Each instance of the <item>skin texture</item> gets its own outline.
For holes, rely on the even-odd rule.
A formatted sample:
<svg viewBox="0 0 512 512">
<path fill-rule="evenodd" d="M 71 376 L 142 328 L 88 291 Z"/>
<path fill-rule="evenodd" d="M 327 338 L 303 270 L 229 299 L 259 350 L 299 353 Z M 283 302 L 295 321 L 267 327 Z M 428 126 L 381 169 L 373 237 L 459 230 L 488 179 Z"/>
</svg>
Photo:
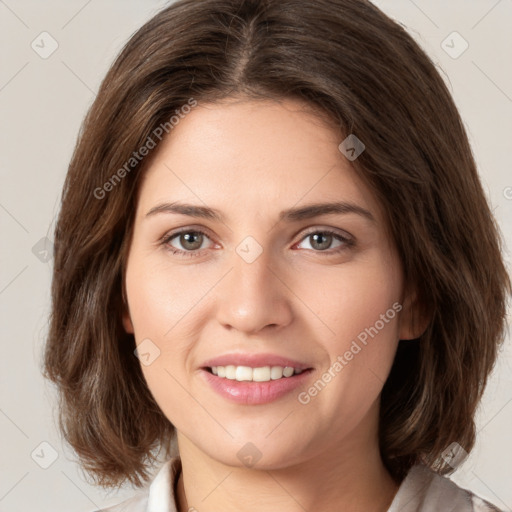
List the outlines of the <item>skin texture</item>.
<svg viewBox="0 0 512 512">
<path fill-rule="evenodd" d="M 147 384 L 166 417 L 177 429 L 183 472 L 178 484 L 180 512 L 193 507 L 201 512 L 259 510 L 287 512 L 309 510 L 386 510 L 398 488 L 382 464 L 378 446 L 379 395 L 391 367 L 399 339 L 411 339 L 419 333 L 411 332 L 412 300 L 405 296 L 400 261 L 387 232 L 380 206 L 337 147 L 344 138 L 336 129 L 312 114 L 297 100 L 276 101 L 231 100 L 216 104 L 199 105 L 177 125 L 159 149 L 147 171 L 141 186 L 125 280 L 129 308 L 122 320 L 127 331 L 134 333 L 137 344 L 148 338 L 161 350 L 158 358 L 142 368 Z M 304 386 L 270 403 L 259 405 L 235 404 L 215 393 L 205 381 L 200 368 L 207 359 L 232 352 L 269 353 L 290 357 L 314 368 Z M 308 390 L 366 328 L 374 325 L 396 302 L 404 306 L 306 406 L 297 400 L 298 391 Z M 370 211 L 373 221 L 358 213 L 330 214 L 292 222 L 279 222 L 279 212 L 289 208 L 330 201 L 347 201 Z M 155 206 L 174 200 L 221 210 L 225 222 L 170 213 L 146 214 Z M 250 264 L 235 251 L 248 235 L 254 238 L 264 251 Z M 248 441 L 257 447 L 262 457 L 251 469 L 243 464 L 236 454 Z M 161 240 L 181 228 L 205 232 L 195 246 L 178 235 L 168 242 Z M 334 238 L 316 243 L 311 234 L 330 229 L 353 240 L 353 246 Z M 171 253 L 169 247 L 197 253 L 192 257 Z"/>
</svg>

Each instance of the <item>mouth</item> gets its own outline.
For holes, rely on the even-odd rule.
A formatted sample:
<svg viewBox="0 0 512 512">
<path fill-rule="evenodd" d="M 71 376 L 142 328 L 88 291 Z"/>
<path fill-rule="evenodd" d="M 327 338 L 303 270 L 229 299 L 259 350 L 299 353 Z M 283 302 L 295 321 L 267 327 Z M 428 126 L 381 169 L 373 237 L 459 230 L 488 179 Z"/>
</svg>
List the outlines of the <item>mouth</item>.
<svg viewBox="0 0 512 512">
<path fill-rule="evenodd" d="M 305 386 L 314 368 L 286 358 L 264 355 L 233 355 L 216 358 L 210 361 L 200 368 L 202 377 L 212 390 L 228 401 L 244 405 L 259 405 L 269 403 L 291 394 L 291 392 L 300 386 Z"/>
</svg>

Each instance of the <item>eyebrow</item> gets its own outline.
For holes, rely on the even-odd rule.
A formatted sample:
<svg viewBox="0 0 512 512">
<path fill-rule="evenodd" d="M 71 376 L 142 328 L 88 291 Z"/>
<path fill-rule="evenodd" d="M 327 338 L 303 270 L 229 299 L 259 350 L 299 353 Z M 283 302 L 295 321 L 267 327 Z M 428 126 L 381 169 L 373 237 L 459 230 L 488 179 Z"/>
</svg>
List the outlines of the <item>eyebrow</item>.
<svg viewBox="0 0 512 512">
<path fill-rule="evenodd" d="M 279 221 L 294 222 L 329 214 L 346 214 L 353 213 L 364 217 L 371 221 L 375 222 L 375 218 L 370 211 L 356 204 L 348 202 L 331 202 L 327 203 L 317 203 L 285 210 L 279 213 Z M 203 218 L 224 223 L 224 217 L 220 211 L 213 208 L 177 202 L 166 202 L 152 208 L 146 213 L 146 218 L 161 213 L 185 215 L 198 218 Z"/>
</svg>

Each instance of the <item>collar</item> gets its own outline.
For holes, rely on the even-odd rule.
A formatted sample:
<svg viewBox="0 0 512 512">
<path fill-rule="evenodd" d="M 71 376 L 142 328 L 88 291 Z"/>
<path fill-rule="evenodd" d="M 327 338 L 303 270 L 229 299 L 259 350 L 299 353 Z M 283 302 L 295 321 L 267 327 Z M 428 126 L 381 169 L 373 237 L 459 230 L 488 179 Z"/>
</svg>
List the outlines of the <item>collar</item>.
<svg viewBox="0 0 512 512">
<path fill-rule="evenodd" d="M 160 469 L 150 486 L 147 504 L 146 512 L 177 512 L 177 498 L 175 494 L 175 488 L 182 468 L 180 456 L 176 456 L 168 460 Z"/>
</svg>

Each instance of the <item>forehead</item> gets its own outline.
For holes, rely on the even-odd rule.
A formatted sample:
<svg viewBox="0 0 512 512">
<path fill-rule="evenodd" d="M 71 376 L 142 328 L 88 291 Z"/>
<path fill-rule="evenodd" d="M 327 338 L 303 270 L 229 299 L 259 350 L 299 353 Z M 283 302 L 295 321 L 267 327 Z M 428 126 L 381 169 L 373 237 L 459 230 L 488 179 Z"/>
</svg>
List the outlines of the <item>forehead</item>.
<svg viewBox="0 0 512 512">
<path fill-rule="evenodd" d="M 162 142 L 155 158 L 145 173 L 140 194 L 140 206 L 147 210 L 159 202 L 174 200 L 204 204 L 225 211 L 240 209 L 258 214 L 286 209 L 298 204 L 337 201 L 350 201 L 372 211 L 379 217 L 378 206 L 373 196 L 338 148 L 343 136 L 340 131 L 319 116 L 312 113 L 310 107 L 296 100 L 266 101 L 231 100 L 213 104 L 200 104 L 183 117 Z"/>
</svg>

